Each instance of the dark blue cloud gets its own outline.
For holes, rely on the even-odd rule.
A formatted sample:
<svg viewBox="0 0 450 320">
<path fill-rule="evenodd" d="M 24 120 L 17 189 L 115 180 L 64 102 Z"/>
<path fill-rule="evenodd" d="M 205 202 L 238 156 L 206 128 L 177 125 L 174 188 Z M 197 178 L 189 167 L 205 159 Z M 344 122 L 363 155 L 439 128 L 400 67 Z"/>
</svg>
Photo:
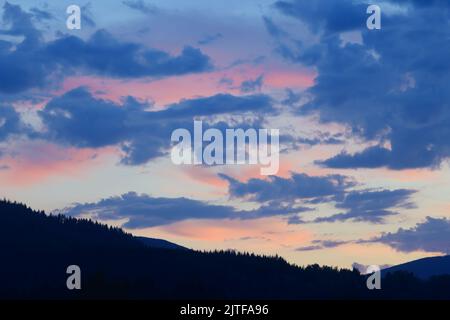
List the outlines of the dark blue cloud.
<svg viewBox="0 0 450 320">
<path fill-rule="evenodd" d="M 121 77 L 125 78 L 153 76 L 157 77 L 179 75 L 206 71 L 211 69 L 210 59 L 198 49 L 186 45 L 179 56 L 173 56 L 161 50 L 144 48 L 143 46 L 135 43 L 121 42 L 104 30 L 100 30 L 95 33 L 86 41 L 74 36 L 69 36 L 58 39 L 48 44 L 45 52 L 49 59 L 53 59 L 56 62 L 71 68 L 81 69 L 87 72 L 106 76 Z"/>
<path fill-rule="evenodd" d="M 94 98 L 85 88 L 79 88 L 68 92 L 62 96 L 53 99 L 38 113 L 46 126 L 48 137 L 53 140 L 65 143 L 78 147 L 99 147 L 116 144 L 124 139 L 127 129 L 126 123 L 128 114 L 129 115 L 140 111 L 134 105 L 130 105 L 127 100 L 121 107 L 109 101 Z"/>
<path fill-rule="evenodd" d="M 297 210 L 283 207 L 266 205 L 254 210 L 242 211 L 230 206 L 209 204 L 201 201 L 184 198 L 157 198 L 146 195 L 140 195 L 133 192 L 129 192 L 120 196 L 107 198 L 94 203 L 76 204 L 71 207 L 60 210 L 61 213 L 76 216 L 83 214 L 91 214 L 94 219 L 99 220 L 114 220 L 129 219 L 121 227 L 134 229 L 166 225 L 190 219 L 256 219 L 266 217 L 281 215 L 289 215 L 297 212 Z"/>
<path fill-rule="evenodd" d="M 308 246 L 305 246 L 296 248 L 296 251 L 310 251 L 326 249 L 330 248 L 334 248 L 351 242 L 352 241 L 332 240 L 312 240 L 312 245 Z"/>
<path fill-rule="evenodd" d="M 329 0 L 313 1 L 298 0 L 296 1 L 277 1 L 274 5 L 279 11 L 285 14 L 301 20 L 307 23 L 313 32 L 340 32 L 352 30 L 365 24 L 367 18 L 366 11 L 367 5 L 346 0 L 342 1 Z"/>
<path fill-rule="evenodd" d="M 320 145 L 334 145 L 346 143 L 345 142 L 343 135 L 339 133 L 337 134 L 332 134 L 325 132 L 317 132 L 310 136 L 297 136 L 286 134 L 280 135 L 280 138 L 283 142 L 283 146 L 280 151 L 281 153 L 288 152 L 295 150 L 300 150 L 301 147 L 305 145 L 311 146 Z"/>
<path fill-rule="evenodd" d="M 309 176 L 305 174 L 292 173 L 291 177 L 287 178 L 272 176 L 265 180 L 253 178 L 244 183 L 223 174 L 218 175 L 229 182 L 229 196 L 261 203 L 283 203 L 289 206 L 298 206 L 299 202 L 304 204 L 313 205 L 321 203 L 334 203 L 337 210 L 344 208 L 345 212 L 306 221 L 298 216 L 293 215 L 288 218 L 288 223 L 292 224 L 315 223 L 346 221 L 365 221 L 373 223 L 383 223 L 385 217 L 398 214 L 397 209 L 410 209 L 416 207 L 410 198 L 417 191 L 407 189 L 385 190 L 350 190 L 357 185 L 352 179 L 339 175 L 317 176 Z"/>
<path fill-rule="evenodd" d="M 120 41 L 104 30 L 97 31 L 86 41 L 75 36 L 65 36 L 49 42 L 44 41 L 41 31 L 36 28 L 32 21 L 33 17 L 42 17 L 43 13 L 35 10 L 30 13 L 23 11 L 20 6 L 10 4 L 6 2 L 3 8 L 3 22 L 8 25 L 7 29 L 0 30 L 0 34 L 23 37 L 23 41 L 18 44 L 4 40 L 0 41 L 0 93 L 18 93 L 31 88 L 42 87 L 60 81 L 65 76 L 76 72 L 81 73 L 124 78 L 137 77 L 159 77 L 179 75 L 206 71 L 211 69 L 211 60 L 198 49 L 186 46 L 179 55 L 174 56 L 164 51 L 144 47 L 140 44 Z"/>
<path fill-rule="evenodd" d="M 406 3 L 402 0 L 390 0 L 394 3 L 406 5 L 413 5 L 419 7 L 425 7 L 423 8 L 430 7 L 435 7 L 437 6 L 442 7 L 446 7 L 446 6 L 450 7 L 450 3 L 446 0 L 411 0 Z"/>
<path fill-rule="evenodd" d="M 20 118 L 20 115 L 16 112 L 14 108 L 7 106 L 0 105 L 0 142 L 3 141 L 13 134 L 20 134 L 26 132 L 26 129 Z"/>
<path fill-rule="evenodd" d="M 250 200 L 259 202 L 278 201 L 284 201 L 293 202 L 298 199 L 304 199 L 308 200 L 321 199 L 328 197 L 335 197 L 345 192 L 346 189 L 355 185 L 354 181 L 344 176 L 339 175 L 317 176 L 310 176 L 306 174 L 292 173 L 291 177 L 285 178 L 275 176 L 271 176 L 266 180 L 253 178 L 245 182 L 241 182 L 226 175 L 220 173 L 220 177 L 228 181 L 229 185 L 229 193 L 231 197 L 246 198 Z"/>
<path fill-rule="evenodd" d="M 217 33 L 215 34 L 208 35 L 203 38 L 196 43 L 199 45 L 207 45 L 217 41 L 218 40 L 224 37 L 223 36 L 221 33 Z"/>
<path fill-rule="evenodd" d="M 274 114 L 276 111 L 273 106 L 273 100 L 268 96 L 263 94 L 259 94 L 243 96 L 235 96 L 228 94 L 218 94 L 213 96 L 201 98 L 182 100 L 181 102 L 172 104 L 163 111 L 159 112 L 158 116 L 162 117 L 173 118 L 199 116 L 211 116 L 232 113 L 241 113 L 252 112 L 266 114 Z"/>
<path fill-rule="evenodd" d="M 343 169 L 352 168 L 375 168 L 379 167 L 384 166 L 390 163 L 391 155 L 390 150 L 378 146 L 365 149 L 364 151 L 353 154 L 343 152 L 335 156 L 324 161 L 316 161 L 316 163 L 325 166 L 333 168 L 345 168 Z"/>
<path fill-rule="evenodd" d="M 346 213 L 341 213 L 325 217 L 316 218 L 313 222 L 317 223 L 328 222 L 346 221 L 349 220 L 357 222 L 363 221 L 373 223 L 383 223 L 386 217 L 398 214 L 398 212 L 393 209 L 411 209 L 415 207 L 410 197 L 416 192 L 415 190 L 401 189 L 394 190 L 379 190 L 375 191 L 371 190 L 355 191 L 348 192 L 343 198 L 336 203 L 336 208 L 341 209 L 345 209 Z"/>
<path fill-rule="evenodd" d="M 254 112 L 261 114 L 270 114 L 275 112 L 270 97 L 263 95 L 250 95 L 241 97 L 224 94 L 219 94 L 214 96 L 183 101 L 168 106 L 162 111 L 147 111 L 148 106 L 131 97 L 126 98 L 121 104 L 93 97 L 91 93 L 85 88 L 81 87 L 53 99 L 38 113 L 47 130 L 40 137 L 62 144 L 81 148 L 88 147 L 95 148 L 116 145 L 120 146 L 124 152 L 123 163 L 131 165 L 142 164 L 156 157 L 162 156 L 168 152 L 171 143 L 170 139 L 172 131 L 178 128 L 185 128 L 192 131 L 194 117 L 201 116 L 211 116 L 239 114 Z M 223 130 L 228 127 L 226 123 L 220 123 L 213 126 Z M 246 125 L 258 125 L 258 123 L 247 123 Z"/>
<path fill-rule="evenodd" d="M 363 243 L 371 242 L 382 243 L 388 245 L 397 250 L 403 252 L 423 251 L 430 252 L 439 252 L 447 254 L 450 254 L 450 221 L 446 218 L 437 218 L 427 217 L 426 220 L 409 229 L 400 228 L 398 231 L 390 233 L 384 233 L 379 237 L 377 237 L 368 241 L 362 240 Z"/>
<path fill-rule="evenodd" d="M 286 97 L 283 101 L 282 99 L 282 104 L 292 107 L 296 105 L 300 102 L 301 98 L 302 97 L 300 93 L 294 92 L 292 89 L 288 88 L 286 90 Z"/>
<path fill-rule="evenodd" d="M 240 87 L 240 91 L 243 93 L 248 93 L 258 91 L 260 91 L 262 87 L 264 79 L 264 77 L 262 74 L 255 79 L 246 80 L 241 83 Z"/>
<path fill-rule="evenodd" d="M 371 148 L 353 157 L 343 154 L 322 163 L 338 167 L 379 167 L 384 166 L 394 169 L 435 167 L 450 156 L 450 124 L 450 59 L 450 30 L 447 25 L 450 15 L 447 1 L 416 2 L 402 5 L 409 6 L 407 14 L 388 13 L 381 7 L 383 16 L 381 30 L 368 30 L 365 23 L 367 6 L 349 0 L 320 2 L 302 0 L 277 2 L 275 6 L 282 13 L 301 20 L 317 33 L 319 41 L 311 45 L 307 45 L 290 37 L 288 46 L 281 37 L 276 37 L 279 52 L 289 61 L 315 67 L 318 74 L 314 86 L 307 91 L 312 100 L 297 110 L 299 114 L 319 114 L 321 122 L 340 122 L 350 127 L 354 133 L 369 140 L 378 140 L 382 143 L 388 141 L 391 149 Z M 342 43 L 339 32 L 353 30 L 361 32 L 362 43 Z M 372 155 L 377 159 L 369 159 Z"/>
<path fill-rule="evenodd" d="M 45 61 L 41 55 L 37 53 L 37 49 L 40 45 L 42 41 L 42 35 L 34 26 L 31 19 L 32 15 L 21 10 L 19 6 L 12 5 L 6 2 L 3 7 L 3 22 L 10 28 L 0 30 L 0 34 L 15 36 L 24 36 L 23 41 L 18 44 L 8 41 L 0 40 L 0 92 L 5 93 L 16 93 L 28 88 L 42 86 L 48 81 L 47 75 L 52 73 L 52 67 L 55 65 L 50 61 Z"/>
</svg>

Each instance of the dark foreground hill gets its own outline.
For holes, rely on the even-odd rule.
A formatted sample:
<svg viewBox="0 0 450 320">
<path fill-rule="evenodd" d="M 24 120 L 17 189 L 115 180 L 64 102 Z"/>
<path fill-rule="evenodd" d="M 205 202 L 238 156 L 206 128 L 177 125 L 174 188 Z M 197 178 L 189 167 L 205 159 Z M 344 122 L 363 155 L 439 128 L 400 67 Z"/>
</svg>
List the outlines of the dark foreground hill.
<svg viewBox="0 0 450 320">
<path fill-rule="evenodd" d="M 366 288 L 366 278 L 357 272 L 313 265 L 304 268 L 291 265 L 279 257 L 267 257 L 231 252 L 214 252 L 206 253 L 189 250 L 174 250 L 148 247 L 140 240 L 121 230 L 90 221 L 62 216 L 48 216 L 41 212 L 36 212 L 20 204 L 0 201 L 0 274 L 1 278 L 0 298 L 29 298 L 33 299 L 60 298 L 95 299 L 99 298 L 152 299 L 312 299 L 381 298 L 450 298 L 450 277 L 434 277 L 427 281 L 422 281 L 407 273 L 388 274 L 382 282 L 382 290 L 370 291 Z M 82 290 L 68 290 L 66 286 L 66 268 L 70 265 L 77 265 L 81 268 Z"/>
</svg>

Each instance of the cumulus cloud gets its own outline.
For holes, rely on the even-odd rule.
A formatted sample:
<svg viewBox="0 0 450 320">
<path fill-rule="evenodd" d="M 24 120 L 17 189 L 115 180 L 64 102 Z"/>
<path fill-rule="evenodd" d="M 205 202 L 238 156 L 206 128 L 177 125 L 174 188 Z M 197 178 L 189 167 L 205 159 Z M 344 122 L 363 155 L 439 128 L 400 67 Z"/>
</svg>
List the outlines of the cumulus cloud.
<svg viewBox="0 0 450 320">
<path fill-rule="evenodd" d="M 251 95 L 240 97 L 227 94 L 220 94 L 213 96 L 186 100 L 167 106 L 164 110 L 158 111 L 147 110 L 149 106 L 129 96 L 120 104 L 107 100 L 95 98 L 85 87 L 80 87 L 53 99 L 38 113 L 46 129 L 40 136 L 49 140 L 65 145 L 83 148 L 87 147 L 96 148 L 115 145 L 120 145 L 124 153 L 123 163 L 131 165 L 141 164 L 167 153 L 171 143 L 170 139 L 172 131 L 178 128 L 185 128 L 192 131 L 193 119 L 200 116 L 217 116 L 225 114 L 242 114 L 248 112 L 257 112 L 261 114 L 270 114 L 276 112 L 272 105 L 271 97 L 263 95 Z M 227 124 L 222 122 L 214 126 L 225 130 Z M 259 119 L 255 122 L 247 125 L 258 125 Z"/>
<path fill-rule="evenodd" d="M 391 147 L 387 149 L 381 147 L 371 148 L 352 156 L 344 153 L 321 163 L 338 168 L 377 167 L 388 167 L 394 169 L 429 167 L 437 166 L 450 156 L 450 140 L 441 138 L 450 136 L 450 92 L 447 87 L 450 82 L 450 49 L 448 21 L 450 15 L 447 1 L 418 1 L 410 2 L 390 1 L 407 8 L 403 11 L 389 12 L 381 4 L 383 15 L 382 30 L 368 30 L 365 25 L 367 4 L 348 0 L 338 1 L 321 1 L 293 0 L 289 1 L 278 1 L 275 5 L 279 12 L 303 22 L 316 34 L 318 40 L 310 45 L 293 37 L 279 33 L 272 24 L 268 30 L 277 41 L 278 51 L 289 61 L 316 68 L 318 74 L 314 85 L 305 93 L 312 99 L 298 110 L 299 114 L 319 114 L 321 122 L 340 122 L 350 127 L 354 133 L 368 140 L 378 140 L 382 143 L 388 141 Z M 341 33 L 347 31 L 359 32 L 362 42 L 342 42 Z"/>
<path fill-rule="evenodd" d="M 188 46 L 184 47 L 180 54 L 172 55 L 162 50 L 147 48 L 140 44 L 122 41 L 117 39 L 105 30 L 96 31 L 87 41 L 72 35 L 65 35 L 55 40 L 44 42 L 42 32 L 36 28 L 32 21 L 32 17 L 43 18 L 43 12 L 34 10 L 30 13 L 25 12 L 20 6 L 6 2 L 3 8 L 3 21 L 9 28 L 0 30 L 0 34 L 23 37 L 23 41 L 18 44 L 4 40 L 0 40 L 0 92 L 9 94 L 21 92 L 30 88 L 43 87 L 51 83 L 58 81 L 66 75 L 74 72 L 124 78 L 135 77 L 160 77 L 202 72 L 212 69 L 210 59 L 198 49 Z"/>
<path fill-rule="evenodd" d="M 166 52 L 156 49 L 148 49 L 136 43 L 121 42 L 105 30 L 101 30 L 96 32 L 86 41 L 74 36 L 67 36 L 56 40 L 48 44 L 45 51 L 46 57 L 71 69 L 74 68 L 80 69 L 86 72 L 107 76 L 129 78 L 152 76 L 158 77 L 165 76 L 181 75 L 198 72 L 203 72 L 211 69 L 210 59 L 198 49 L 188 46 L 184 47 L 181 53 L 177 56 L 173 56 Z"/>
<path fill-rule="evenodd" d="M 385 244 L 399 251 L 408 253 L 415 251 L 438 252 L 448 254 L 450 254 L 450 220 L 446 218 L 439 218 L 427 217 L 426 220 L 409 229 L 400 228 L 395 232 L 384 233 L 380 236 L 364 242 L 373 242 Z"/>
</svg>

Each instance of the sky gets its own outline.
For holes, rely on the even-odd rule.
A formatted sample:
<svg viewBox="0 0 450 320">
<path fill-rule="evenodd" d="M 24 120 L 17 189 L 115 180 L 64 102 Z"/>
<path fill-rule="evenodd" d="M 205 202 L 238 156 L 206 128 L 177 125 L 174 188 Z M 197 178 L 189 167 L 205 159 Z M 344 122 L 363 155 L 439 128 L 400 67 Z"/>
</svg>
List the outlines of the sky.
<svg viewBox="0 0 450 320">
<path fill-rule="evenodd" d="M 0 2 L 0 196 L 46 211 L 89 218 L 120 227 L 136 235 L 161 238 L 198 250 L 233 249 L 280 256 L 300 266 L 315 263 L 349 268 L 355 263 L 366 265 L 391 265 L 423 257 L 450 253 L 450 69 L 450 2 L 445 0 L 381 1 L 336 0 L 162 1 L 127 0 L 71 1 L 16 1 Z M 262 176 L 259 165 L 176 165 L 170 160 L 171 134 L 176 128 L 192 129 L 194 120 L 203 120 L 210 128 L 268 128 L 280 131 L 280 168 L 276 175 Z M 81 29 L 68 30 L 66 8 L 74 3 L 81 8 Z M 373 3 L 381 8 L 381 29 L 367 29 L 367 7 Z"/>
</svg>

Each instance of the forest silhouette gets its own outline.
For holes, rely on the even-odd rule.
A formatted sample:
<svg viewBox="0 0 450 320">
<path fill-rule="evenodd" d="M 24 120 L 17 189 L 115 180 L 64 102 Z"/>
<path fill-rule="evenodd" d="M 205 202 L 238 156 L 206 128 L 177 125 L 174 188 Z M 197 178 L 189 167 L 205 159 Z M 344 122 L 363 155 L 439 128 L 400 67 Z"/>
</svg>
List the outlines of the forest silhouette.
<svg viewBox="0 0 450 320">
<path fill-rule="evenodd" d="M 4 200 L 0 202 L 0 273 L 1 279 L 0 298 L 5 299 L 289 299 L 450 299 L 450 276 L 436 276 L 426 280 L 417 279 L 413 274 L 401 271 L 386 274 L 381 282 L 382 290 L 368 290 L 366 286 L 367 276 L 361 275 L 358 271 L 317 265 L 302 267 L 290 264 L 278 256 L 259 256 L 254 254 L 229 251 L 199 252 L 201 251 L 153 248 L 147 246 L 137 238 L 119 228 L 112 227 L 86 219 L 81 219 L 60 215 L 47 215 L 41 211 L 35 211 L 25 205 Z M 81 290 L 68 290 L 66 286 L 66 268 L 70 265 L 78 265 L 81 269 Z"/>
</svg>

